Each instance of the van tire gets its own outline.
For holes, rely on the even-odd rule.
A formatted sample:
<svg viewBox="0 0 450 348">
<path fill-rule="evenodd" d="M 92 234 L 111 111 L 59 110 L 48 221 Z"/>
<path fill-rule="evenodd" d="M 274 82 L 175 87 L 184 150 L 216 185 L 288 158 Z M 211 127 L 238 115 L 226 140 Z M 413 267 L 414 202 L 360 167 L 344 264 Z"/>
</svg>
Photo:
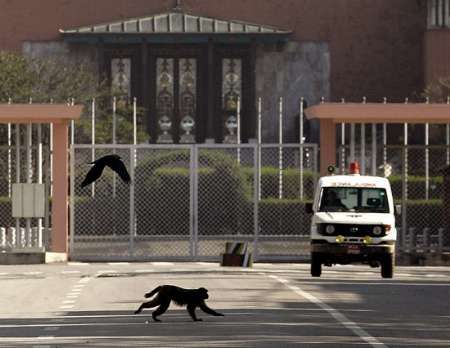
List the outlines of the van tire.
<svg viewBox="0 0 450 348">
<path fill-rule="evenodd" d="M 321 275 L 322 266 L 321 261 L 321 255 L 318 253 L 312 252 L 311 255 L 311 276 L 314 277 L 320 277 Z"/>
<path fill-rule="evenodd" d="M 387 254 L 382 257 L 381 262 L 381 274 L 382 278 L 393 278 L 394 269 L 395 265 L 395 255 L 396 254 L 392 253 L 391 254 Z"/>
</svg>

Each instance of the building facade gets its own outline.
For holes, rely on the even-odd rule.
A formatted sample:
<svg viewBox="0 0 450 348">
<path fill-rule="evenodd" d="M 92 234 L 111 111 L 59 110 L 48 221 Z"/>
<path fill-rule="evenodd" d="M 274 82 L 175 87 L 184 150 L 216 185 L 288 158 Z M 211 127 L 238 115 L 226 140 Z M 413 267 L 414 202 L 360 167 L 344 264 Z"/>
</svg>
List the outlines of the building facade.
<svg viewBox="0 0 450 348">
<path fill-rule="evenodd" d="M 146 110 L 147 129 L 152 142 L 169 143 L 214 141 L 219 142 L 234 142 L 237 113 L 241 116 L 241 138 L 245 142 L 257 136 L 257 99 L 262 98 L 262 139 L 267 142 L 277 141 L 278 131 L 279 97 L 283 98 L 284 142 L 298 141 L 299 98 L 304 97 L 308 105 L 316 104 L 320 99 L 358 101 L 365 95 L 368 101 L 381 101 L 386 95 L 391 102 L 420 97 L 426 83 L 450 73 L 449 28 L 449 0 L 283 0 L 226 0 L 153 0 L 46 0 L 37 2 L 0 0 L 0 49 L 19 52 L 32 56 L 62 56 L 73 62 L 80 60 L 87 62 L 99 76 L 105 76 L 111 85 L 129 98 L 135 97 Z M 318 141 L 318 126 L 311 123 L 306 141 Z"/>
</svg>

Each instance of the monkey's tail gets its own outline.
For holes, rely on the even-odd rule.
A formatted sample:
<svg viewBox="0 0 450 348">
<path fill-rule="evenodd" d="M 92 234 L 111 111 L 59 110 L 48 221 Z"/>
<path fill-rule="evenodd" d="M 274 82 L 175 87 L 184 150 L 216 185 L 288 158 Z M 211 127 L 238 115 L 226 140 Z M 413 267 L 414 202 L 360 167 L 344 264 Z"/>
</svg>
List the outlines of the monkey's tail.
<svg viewBox="0 0 450 348">
<path fill-rule="evenodd" d="M 147 293 L 143 296 L 145 296 L 145 298 L 149 298 L 151 297 L 160 291 L 161 286 L 158 286 L 158 287 L 151 291 L 152 292 Z"/>
</svg>

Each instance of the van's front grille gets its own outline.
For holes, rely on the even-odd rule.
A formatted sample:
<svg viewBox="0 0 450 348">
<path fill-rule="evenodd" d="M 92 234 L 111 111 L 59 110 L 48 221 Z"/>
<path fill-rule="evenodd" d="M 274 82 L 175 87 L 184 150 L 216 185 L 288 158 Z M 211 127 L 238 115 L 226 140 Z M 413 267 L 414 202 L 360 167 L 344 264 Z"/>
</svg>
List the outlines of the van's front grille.
<svg viewBox="0 0 450 348">
<path fill-rule="evenodd" d="M 325 236 L 334 236 L 341 235 L 347 237 L 362 237 L 367 236 L 378 237 L 382 237 L 386 235 L 386 231 L 384 225 L 374 225 L 352 224 L 320 224 L 319 233 Z M 376 226 L 380 227 L 382 231 L 381 234 L 374 235 L 373 231 Z M 331 233 L 326 233 L 327 226 L 333 226 L 335 230 Z"/>
</svg>

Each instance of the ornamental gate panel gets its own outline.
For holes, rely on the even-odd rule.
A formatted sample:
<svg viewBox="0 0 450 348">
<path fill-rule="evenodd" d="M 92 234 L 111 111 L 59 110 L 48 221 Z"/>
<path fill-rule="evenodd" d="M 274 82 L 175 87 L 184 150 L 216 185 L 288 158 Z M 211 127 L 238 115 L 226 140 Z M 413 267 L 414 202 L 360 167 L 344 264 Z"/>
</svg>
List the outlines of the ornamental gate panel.
<svg viewBox="0 0 450 348">
<path fill-rule="evenodd" d="M 304 213 L 303 202 L 312 199 L 314 184 L 317 178 L 317 145 L 298 145 L 216 144 L 148 145 L 73 145 L 71 149 L 71 198 L 70 259 L 82 261 L 149 260 L 210 260 L 219 261 L 225 250 L 225 242 L 242 241 L 248 242 L 255 260 L 292 259 L 307 258 L 310 217 Z M 94 184 L 83 189 L 80 185 L 91 166 L 91 160 L 112 153 L 119 154 L 132 177 L 130 184 L 125 184 L 108 167 Z"/>
</svg>

